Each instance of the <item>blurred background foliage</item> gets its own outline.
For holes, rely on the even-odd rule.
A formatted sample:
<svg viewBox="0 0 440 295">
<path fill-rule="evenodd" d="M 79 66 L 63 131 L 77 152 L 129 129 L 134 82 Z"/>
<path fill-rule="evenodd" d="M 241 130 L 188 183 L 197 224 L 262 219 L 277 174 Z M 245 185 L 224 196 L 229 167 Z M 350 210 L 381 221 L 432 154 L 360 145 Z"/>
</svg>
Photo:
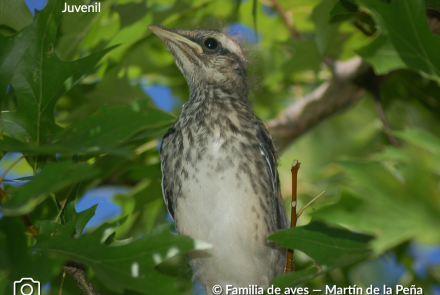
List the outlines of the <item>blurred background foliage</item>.
<svg viewBox="0 0 440 295">
<path fill-rule="evenodd" d="M 381 105 L 399 146 L 392 145 L 384 132 L 384 124 L 377 112 L 377 97 L 367 93 L 347 110 L 342 110 L 301 136 L 280 152 L 279 170 L 286 207 L 291 207 L 290 166 L 294 158 L 301 162 L 298 191 L 300 208 L 325 189 L 325 194 L 299 219 L 298 226 L 318 221 L 375 236 L 370 244 L 372 251 L 362 262 L 332 269 L 302 285 L 319 289 L 325 285 L 350 286 L 415 285 L 423 288 L 426 294 L 440 294 L 440 54 L 440 1 L 416 0 L 287 0 L 283 1 L 259 0 L 177 0 L 150 1 L 142 0 L 102 0 L 100 13 L 61 13 L 65 3 L 57 0 L 44 1 L 0 0 L 0 107 L 1 112 L 0 172 L 4 194 L 0 216 L 0 294 L 11 294 L 12 282 L 28 275 L 40 280 L 45 294 L 65 294 L 83 294 L 71 276 L 63 278 L 62 263 L 67 259 L 86 264 L 88 276 L 100 294 L 189 294 L 202 292 L 198 286 L 192 287 L 189 270 L 183 254 L 193 249 L 203 249 L 207 245 L 193 243 L 190 239 L 169 234 L 166 222 L 170 220 L 163 202 L 160 182 L 161 176 L 158 148 L 162 136 L 178 115 L 189 94 L 187 84 L 164 45 L 146 26 L 152 23 L 187 29 L 208 28 L 223 30 L 237 38 L 247 50 L 250 97 L 256 114 L 265 121 L 275 118 L 289 106 L 299 102 L 332 77 L 331 61 L 363 57 L 383 79 L 380 89 Z M 318 259 L 295 251 L 296 270 L 309 270 Z M 37 239 L 21 234 L 28 231 L 20 218 L 24 214 L 40 231 Z M 317 276 L 310 273 L 302 280 L 278 283 L 292 285 Z M 112 256 L 121 260 L 102 264 L 99 258 Z M 67 0 L 68 5 L 90 4 L 88 0 Z M 86 248 L 93 240 L 98 243 L 95 248 Z M 141 268 L 142 281 L 134 279 Z M 117 269 L 131 270 L 131 276 Z M 138 258 L 127 257 L 138 252 Z"/>
</svg>

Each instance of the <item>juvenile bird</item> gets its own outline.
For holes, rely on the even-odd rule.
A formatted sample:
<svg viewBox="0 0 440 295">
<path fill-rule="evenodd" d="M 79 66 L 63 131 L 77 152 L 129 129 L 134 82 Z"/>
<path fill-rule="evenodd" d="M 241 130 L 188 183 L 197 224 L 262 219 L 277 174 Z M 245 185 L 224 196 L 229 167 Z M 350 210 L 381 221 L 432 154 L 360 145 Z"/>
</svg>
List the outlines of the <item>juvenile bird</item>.
<svg viewBox="0 0 440 295">
<path fill-rule="evenodd" d="M 243 48 L 231 37 L 221 32 L 201 29 L 194 30 L 172 29 L 150 24 L 150 29 L 165 42 L 189 85 L 190 95 L 177 120 L 163 138 L 160 150 L 162 169 L 162 189 L 166 205 L 175 222 L 178 233 L 211 243 L 214 248 L 204 251 L 198 250 L 187 254 L 194 274 L 194 279 L 198 280 L 208 294 L 213 294 L 213 285 L 240 287 L 256 286 L 266 288 L 274 277 L 283 273 L 286 250 L 266 239 L 269 235 L 287 227 L 287 219 L 280 190 L 275 147 L 264 123 L 253 113 L 248 96 L 246 77 L 246 58 Z"/>
</svg>

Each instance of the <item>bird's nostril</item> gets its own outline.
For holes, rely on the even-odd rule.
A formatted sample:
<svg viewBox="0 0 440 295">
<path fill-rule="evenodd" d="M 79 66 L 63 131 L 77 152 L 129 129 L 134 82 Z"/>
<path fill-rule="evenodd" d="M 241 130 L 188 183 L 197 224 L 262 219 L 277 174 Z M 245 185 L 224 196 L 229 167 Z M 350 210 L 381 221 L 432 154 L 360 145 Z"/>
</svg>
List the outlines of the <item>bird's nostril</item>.
<svg viewBox="0 0 440 295">
<path fill-rule="evenodd" d="M 207 48 L 212 49 L 216 49 L 218 47 L 218 43 L 216 39 L 212 38 L 208 38 L 204 41 L 204 44 Z"/>
</svg>

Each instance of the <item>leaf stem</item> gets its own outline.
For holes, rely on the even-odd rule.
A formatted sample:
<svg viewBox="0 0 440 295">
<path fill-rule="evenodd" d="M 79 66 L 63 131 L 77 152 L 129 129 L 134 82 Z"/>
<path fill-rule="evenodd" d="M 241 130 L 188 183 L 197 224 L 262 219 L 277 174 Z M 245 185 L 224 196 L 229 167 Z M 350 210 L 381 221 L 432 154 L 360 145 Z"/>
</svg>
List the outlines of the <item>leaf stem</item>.
<svg viewBox="0 0 440 295">
<path fill-rule="evenodd" d="M 32 223 L 27 215 L 22 215 L 21 217 L 23 220 L 25 224 L 31 233 L 34 237 L 38 235 L 39 233 L 39 232 L 36 228 Z"/>
<path fill-rule="evenodd" d="M 58 222 L 58 220 L 60 217 L 65 208 L 66 204 L 71 193 L 75 185 L 72 185 L 59 211 L 55 219 L 55 222 Z"/>
</svg>

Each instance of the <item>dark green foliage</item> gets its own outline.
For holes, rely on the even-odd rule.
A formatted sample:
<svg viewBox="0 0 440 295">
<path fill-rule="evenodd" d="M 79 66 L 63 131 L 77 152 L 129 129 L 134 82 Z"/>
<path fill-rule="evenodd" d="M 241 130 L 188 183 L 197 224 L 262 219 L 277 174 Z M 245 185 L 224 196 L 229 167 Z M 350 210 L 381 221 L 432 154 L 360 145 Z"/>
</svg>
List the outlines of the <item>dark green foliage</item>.
<svg viewBox="0 0 440 295">
<path fill-rule="evenodd" d="M 116 243 L 116 241 L 107 245 L 105 241 L 118 228 L 118 223 L 102 225 L 91 234 L 78 237 L 88 220 L 92 217 L 95 207 L 80 213 L 75 213 L 67 223 L 65 227 L 55 222 L 47 221 L 40 224 L 40 233 L 37 237 L 37 242 L 33 249 L 39 253 L 51 253 L 66 260 L 74 261 L 91 267 L 98 277 L 106 286 L 112 290 L 121 292 L 125 289 L 135 290 L 141 293 L 160 294 L 179 294 L 178 288 L 176 287 L 172 278 L 155 270 L 154 267 L 163 261 L 177 254 L 187 252 L 195 248 L 194 241 L 187 237 L 169 234 L 169 226 L 165 224 L 157 227 L 145 236 L 129 243 Z M 75 234 L 76 239 L 72 239 Z"/>
<path fill-rule="evenodd" d="M 349 232 L 345 229 L 331 228 L 322 223 L 315 222 L 306 226 L 302 226 L 281 231 L 271 236 L 269 239 L 275 241 L 288 248 L 301 250 L 316 261 L 322 270 L 326 271 L 332 268 L 351 264 L 367 257 L 372 252 L 367 243 L 374 237 Z"/>
<path fill-rule="evenodd" d="M 32 181 L 22 186 L 19 190 L 15 192 L 13 197 L 5 203 L 3 204 L 2 209 L 3 213 L 8 216 L 14 216 L 26 214 L 34 210 L 36 206 L 42 202 L 51 193 L 56 193 L 65 187 L 70 186 L 85 179 L 85 180 L 97 176 L 99 172 L 96 168 L 90 166 L 85 163 L 74 164 L 70 162 L 60 162 L 58 163 L 49 163 L 43 167 L 42 171 L 32 179 Z"/>
<path fill-rule="evenodd" d="M 312 258 L 319 267 L 320 271 L 316 268 L 305 270 L 280 277 L 274 280 L 274 285 L 283 289 L 287 287 L 292 287 L 305 280 L 309 280 L 319 275 L 323 272 L 327 272 L 334 268 L 346 266 L 363 260 L 371 255 L 371 249 L 368 244 L 373 237 L 361 234 L 353 233 L 341 228 L 332 228 L 322 223 L 314 222 L 306 226 L 302 226 L 281 231 L 269 237 L 269 240 L 275 241 L 288 248 L 300 250 Z"/>
</svg>

